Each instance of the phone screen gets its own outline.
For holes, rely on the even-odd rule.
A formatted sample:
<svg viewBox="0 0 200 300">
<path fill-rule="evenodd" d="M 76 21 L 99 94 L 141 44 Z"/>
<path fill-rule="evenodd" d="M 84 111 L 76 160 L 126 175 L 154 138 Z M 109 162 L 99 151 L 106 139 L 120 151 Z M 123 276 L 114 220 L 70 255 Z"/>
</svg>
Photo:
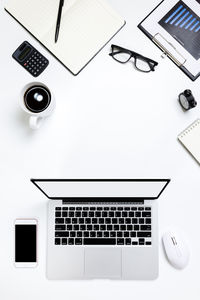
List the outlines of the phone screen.
<svg viewBox="0 0 200 300">
<path fill-rule="evenodd" d="M 15 262 L 36 262 L 36 225 L 34 224 L 16 224 L 15 227 Z"/>
</svg>

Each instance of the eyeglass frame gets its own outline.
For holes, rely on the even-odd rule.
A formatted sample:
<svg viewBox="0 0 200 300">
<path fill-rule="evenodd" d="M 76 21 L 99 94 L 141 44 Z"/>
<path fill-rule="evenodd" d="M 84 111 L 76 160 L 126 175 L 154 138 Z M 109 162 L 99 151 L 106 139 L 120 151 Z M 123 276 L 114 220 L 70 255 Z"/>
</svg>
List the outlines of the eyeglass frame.
<svg viewBox="0 0 200 300">
<path fill-rule="evenodd" d="M 133 51 L 116 45 L 113 45 L 112 43 L 111 48 L 112 52 L 108 54 L 113 57 L 112 58 L 118 62 L 123 64 L 128 62 L 133 56 L 134 60 L 134 64 L 136 69 L 142 72 L 148 73 L 156 70 L 154 69 L 158 64 L 159 63 L 151 59 Z M 149 71 L 145 71 L 138 68 L 136 64 L 137 58 L 142 60 L 146 62 L 147 62 L 148 66 L 149 64 L 150 69 Z M 122 52 L 129 54 L 130 56 L 128 60 L 124 62 L 117 60 L 114 56 L 115 54 L 124 53 Z M 114 47 L 118 49 L 121 52 L 113 53 L 114 49 Z"/>
</svg>

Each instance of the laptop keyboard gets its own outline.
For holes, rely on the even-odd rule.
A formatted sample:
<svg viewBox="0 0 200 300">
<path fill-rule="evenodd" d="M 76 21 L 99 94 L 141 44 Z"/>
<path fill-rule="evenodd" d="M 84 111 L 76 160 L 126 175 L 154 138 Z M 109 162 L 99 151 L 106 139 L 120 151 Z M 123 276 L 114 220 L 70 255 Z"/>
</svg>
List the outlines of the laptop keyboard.
<svg viewBox="0 0 200 300">
<path fill-rule="evenodd" d="M 108 207 L 98 206 L 93 207 L 91 206 L 63 206 L 61 207 L 55 207 L 55 245 L 116 245 L 139 246 L 143 245 L 147 246 L 151 245 L 151 206 L 114 206 L 106 206 Z"/>
</svg>

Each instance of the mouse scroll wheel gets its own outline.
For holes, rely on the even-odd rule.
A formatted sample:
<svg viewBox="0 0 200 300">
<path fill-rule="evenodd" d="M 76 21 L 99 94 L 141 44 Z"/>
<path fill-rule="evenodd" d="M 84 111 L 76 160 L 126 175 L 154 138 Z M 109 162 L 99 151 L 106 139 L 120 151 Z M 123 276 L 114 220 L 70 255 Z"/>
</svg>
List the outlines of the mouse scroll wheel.
<svg viewBox="0 0 200 300">
<path fill-rule="evenodd" d="M 171 237 L 172 241 L 174 245 L 178 245 L 177 244 L 175 237 Z"/>
</svg>

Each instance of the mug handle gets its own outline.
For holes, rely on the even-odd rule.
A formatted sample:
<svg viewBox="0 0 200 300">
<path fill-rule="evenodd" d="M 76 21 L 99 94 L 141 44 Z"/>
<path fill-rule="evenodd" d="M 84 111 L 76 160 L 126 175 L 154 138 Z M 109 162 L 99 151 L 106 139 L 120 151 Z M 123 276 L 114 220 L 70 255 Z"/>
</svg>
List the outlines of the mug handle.
<svg viewBox="0 0 200 300">
<path fill-rule="evenodd" d="M 30 128 L 35 130 L 40 128 L 41 124 L 43 120 L 43 119 L 42 117 L 32 116 L 29 118 L 29 124 Z"/>
</svg>

